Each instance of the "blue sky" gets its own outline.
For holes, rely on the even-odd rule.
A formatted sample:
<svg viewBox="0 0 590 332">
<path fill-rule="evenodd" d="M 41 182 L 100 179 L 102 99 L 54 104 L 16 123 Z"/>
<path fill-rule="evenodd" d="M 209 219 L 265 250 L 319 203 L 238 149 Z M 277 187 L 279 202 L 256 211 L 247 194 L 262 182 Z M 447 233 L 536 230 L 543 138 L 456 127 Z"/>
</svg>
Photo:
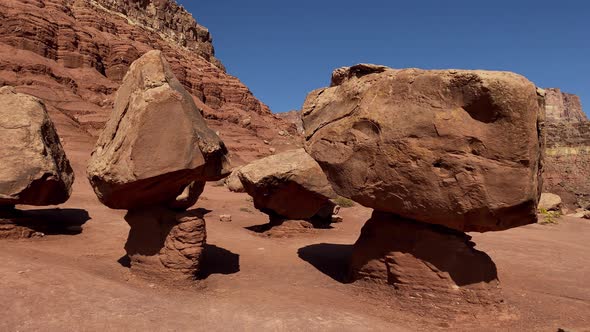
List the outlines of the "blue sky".
<svg viewBox="0 0 590 332">
<path fill-rule="evenodd" d="M 295 1 L 261 0 L 244 1 L 230 0 L 206 0 L 194 1 L 183 0 L 178 1 L 193 14 L 199 23 L 209 28 L 213 36 L 217 56 L 225 65 L 229 73 L 241 79 L 259 99 L 268 104 L 275 113 L 300 108 L 306 96 L 311 90 L 328 85 L 332 69 L 362 62 L 381 64 L 396 68 L 418 67 L 428 69 L 441 68 L 507 70 L 520 73 L 542 87 L 560 87 L 563 91 L 577 94 L 581 97 L 586 113 L 590 113 L 590 2 L 583 0 L 572 1 L 518 0 L 505 1 L 449 0 L 445 1 L 425 0 L 404 1 L 386 0 Z"/>
</svg>

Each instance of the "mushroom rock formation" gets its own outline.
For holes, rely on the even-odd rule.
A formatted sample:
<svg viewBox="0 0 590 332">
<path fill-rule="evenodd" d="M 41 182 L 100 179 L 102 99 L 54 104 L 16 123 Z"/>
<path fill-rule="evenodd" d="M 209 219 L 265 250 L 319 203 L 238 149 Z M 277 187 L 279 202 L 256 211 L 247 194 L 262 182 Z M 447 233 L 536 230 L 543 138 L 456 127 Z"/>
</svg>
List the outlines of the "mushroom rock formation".
<svg viewBox="0 0 590 332">
<path fill-rule="evenodd" d="M 194 103 L 192 98 L 175 77 L 160 51 L 151 51 L 133 63 L 117 94 L 114 110 L 97 142 L 88 167 L 88 177 L 98 197 L 102 203 L 113 209 L 133 209 L 145 206 L 175 202 L 187 185 L 194 181 L 217 181 L 227 176 L 227 151 L 223 142 L 206 124 L 199 110 Z"/>
<path fill-rule="evenodd" d="M 337 196 L 317 162 L 306 153 L 304 149 L 296 149 L 261 159 L 244 166 L 238 170 L 238 175 L 246 192 L 253 197 L 255 207 L 271 216 L 271 222 L 287 219 L 292 220 L 309 220 L 319 217 L 324 220 L 329 220 L 337 205 L 331 201 Z M 324 212 L 330 209 L 330 213 Z"/>
<path fill-rule="evenodd" d="M 29 205 L 40 206 L 61 204 L 68 200 L 71 194 L 74 180 L 74 173 L 64 151 L 57 133 L 42 101 L 32 96 L 16 93 L 13 88 L 4 87 L 0 89 L 0 140 L 2 144 L 0 151 L 0 237 L 29 237 L 35 232 L 30 224 L 31 220 L 23 217 L 23 213 L 15 209 L 15 205 Z"/>
<path fill-rule="evenodd" d="M 336 192 L 375 210 L 373 218 L 367 223 L 355 245 L 351 270 L 352 280 L 368 279 L 411 288 L 427 293 L 443 290 L 459 294 L 468 288 L 476 296 L 491 298 L 488 293 L 498 289 L 495 268 L 487 256 L 475 250 L 464 232 L 498 231 L 537 222 L 536 209 L 541 193 L 544 143 L 543 116 L 543 99 L 533 83 L 521 76 L 506 72 L 407 69 L 399 70 L 373 65 L 358 65 L 335 70 L 331 87 L 314 91 L 308 96 L 303 109 L 307 152 L 319 163 Z M 465 271 L 461 264 L 469 265 L 474 271 Z"/>
<path fill-rule="evenodd" d="M 206 237 L 203 217 L 195 211 L 183 212 L 197 201 L 204 188 L 205 181 L 218 181 L 227 175 L 227 151 L 224 144 L 216 134 L 208 128 L 199 110 L 190 96 L 175 77 L 160 51 L 150 51 L 132 64 L 117 94 L 114 111 L 98 141 L 88 165 L 88 177 L 100 201 L 111 208 L 130 210 L 125 218 L 131 227 L 126 247 L 132 270 L 140 272 L 152 271 L 154 275 L 163 271 L 180 278 L 192 278 L 198 269 L 200 256 Z"/>
</svg>

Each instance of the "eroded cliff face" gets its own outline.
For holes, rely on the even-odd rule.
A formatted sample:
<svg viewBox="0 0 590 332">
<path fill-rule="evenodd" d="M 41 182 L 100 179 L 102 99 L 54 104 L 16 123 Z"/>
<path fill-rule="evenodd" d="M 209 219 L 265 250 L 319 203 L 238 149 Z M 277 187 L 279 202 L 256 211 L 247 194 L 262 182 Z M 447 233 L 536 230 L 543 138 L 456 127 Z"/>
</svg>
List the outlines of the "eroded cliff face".
<svg viewBox="0 0 590 332">
<path fill-rule="evenodd" d="M 296 129 L 272 114 L 267 106 L 255 98 L 248 88 L 236 78 L 226 73 L 220 61 L 216 59 L 209 31 L 197 23 L 188 12 L 171 0 L 2 0 L 0 4 L 0 85 L 16 86 L 18 92 L 29 93 L 46 101 L 51 116 L 62 119 L 55 122 L 57 126 L 74 126 L 94 136 L 99 133 L 112 109 L 114 95 L 131 63 L 150 50 L 159 48 L 170 63 L 175 75 L 192 95 L 212 127 L 220 132 L 229 149 L 235 152 L 237 164 L 270 154 L 269 148 L 263 141 L 271 141 L 277 151 L 297 146 Z M 277 135 L 279 132 L 289 132 L 296 136 Z"/>
<path fill-rule="evenodd" d="M 546 118 L 547 146 L 545 166 L 545 180 L 544 191 L 560 195 L 568 208 L 573 209 L 590 205 L 590 122 L 583 111 L 579 96 L 563 93 L 558 89 L 546 89 Z"/>
</svg>

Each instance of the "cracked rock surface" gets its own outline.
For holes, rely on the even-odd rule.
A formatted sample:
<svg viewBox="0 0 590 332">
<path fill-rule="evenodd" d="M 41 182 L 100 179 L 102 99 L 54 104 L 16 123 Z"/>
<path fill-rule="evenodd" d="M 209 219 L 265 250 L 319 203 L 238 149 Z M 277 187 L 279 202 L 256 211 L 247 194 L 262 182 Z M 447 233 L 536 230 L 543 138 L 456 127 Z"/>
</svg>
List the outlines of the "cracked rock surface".
<svg viewBox="0 0 590 332">
<path fill-rule="evenodd" d="M 441 225 L 461 231 L 497 231 L 536 222 L 536 207 L 541 192 L 544 143 L 543 118 L 543 97 L 538 95 L 535 85 L 522 76 L 507 72 L 449 70 L 390 69 L 386 67 L 365 64 L 335 70 L 331 87 L 314 91 L 308 96 L 302 111 L 306 137 L 306 150 L 321 166 L 337 193 L 379 211 L 392 213 L 421 222 Z"/>
</svg>

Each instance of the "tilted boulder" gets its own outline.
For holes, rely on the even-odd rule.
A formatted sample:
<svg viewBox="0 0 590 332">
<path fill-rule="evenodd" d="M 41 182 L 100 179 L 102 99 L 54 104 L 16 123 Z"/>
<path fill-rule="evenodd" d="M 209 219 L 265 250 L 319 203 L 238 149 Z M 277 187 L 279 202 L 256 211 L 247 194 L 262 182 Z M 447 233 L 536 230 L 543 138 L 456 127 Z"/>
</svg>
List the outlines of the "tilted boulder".
<svg viewBox="0 0 590 332">
<path fill-rule="evenodd" d="M 522 76 L 506 72 L 454 70 L 427 70 L 412 69 L 396 70 L 376 65 L 360 65 L 335 71 L 331 87 L 314 91 L 307 98 L 303 110 L 307 152 L 316 160 L 325 172 L 337 193 L 379 211 L 387 212 L 420 222 L 438 224 L 461 231 L 497 231 L 536 222 L 536 210 L 542 186 L 542 156 L 544 148 L 542 98 L 538 96 L 535 85 Z"/>
<path fill-rule="evenodd" d="M 0 93 L 0 206 L 13 206 L 19 204 L 40 206 L 61 204 L 68 200 L 71 194 L 74 180 L 74 173 L 64 151 L 57 133 L 42 101 L 29 95 L 17 93 L 10 87 L 2 87 Z"/>
<path fill-rule="evenodd" d="M 132 64 L 116 96 L 114 110 L 105 128 L 97 142 L 88 166 L 88 177 L 100 201 L 112 209 L 130 209 L 157 204 L 173 204 L 188 184 L 195 181 L 200 182 L 220 180 L 227 175 L 226 162 L 227 149 L 215 132 L 208 128 L 200 112 L 189 93 L 184 89 L 173 73 L 160 51 L 150 51 Z"/>
<path fill-rule="evenodd" d="M 331 200 L 337 197 L 321 168 L 303 149 L 297 149 L 257 160 L 239 169 L 238 175 L 247 193 L 253 197 L 255 207 L 260 210 L 272 216 L 279 216 L 289 219 L 310 219 L 324 209 L 336 206 Z"/>
</svg>

